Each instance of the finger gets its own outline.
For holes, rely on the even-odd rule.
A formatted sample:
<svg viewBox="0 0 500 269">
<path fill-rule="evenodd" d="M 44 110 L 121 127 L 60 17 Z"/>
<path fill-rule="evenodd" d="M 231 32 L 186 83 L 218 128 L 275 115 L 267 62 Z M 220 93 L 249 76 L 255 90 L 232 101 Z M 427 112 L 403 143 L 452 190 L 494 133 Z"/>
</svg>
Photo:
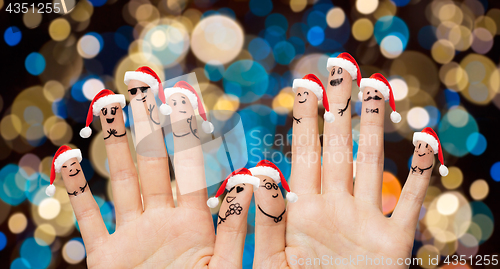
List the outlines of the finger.
<svg viewBox="0 0 500 269">
<path fill-rule="evenodd" d="M 327 91 L 330 112 L 335 116 L 335 121 L 331 123 L 325 122 L 324 126 L 323 147 L 323 193 L 340 192 L 347 192 L 351 194 L 353 190 L 352 145 L 351 114 L 351 90 L 353 79 L 348 71 L 339 66 L 331 67 L 328 80 Z"/>
<path fill-rule="evenodd" d="M 356 166 L 357 168 L 356 179 L 354 189 L 354 194 L 356 198 L 381 208 L 381 200 L 383 172 L 384 154 L 383 150 L 384 124 L 384 110 L 385 100 L 380 90 L 370 87 L 365 87 L 363 93 L 362 110 L 361 117 L 359 143 Z"/>
<path fill-rule="evenodd" d="M 110 173 L 110 177 L 116 216 L 116 226 L 118 227 L 122 224 L 136 219 L 142 212 L 142 204 L 140 194 L 139 184 L 135 167 L 130 151 L 123 116 L 123 111 L 119 103 L 115 103 L 104 107 L 100 113 L 100 117 L 108 159 Z"/>
<path fill-rule="evenodd" d="M 134 121 L 134 125 L 136 144 L 137 160 L 144 204 L 144 210 L 156 208 L 174 207 L 169 171 L 168 160 L 158 113 L 153 92 L 146 83 L 136 80 L 131 80 L 128 85 L 130 100 Z"/>
<path fill-rule="evenodd" d="M 314 88 L 311 90 L 305 79 L 296 79 L 294 82 L 295 99 L 293 109 L 293 129 L 292 152 L 292 162 L 290 184 L 291 188 L 299 195 L 304 194 L 318 194 L 321 190 L 321 147 L 319 139 L 318 120 L 318 98 L 315 92 L 319 92 Z M 302 85 L 307 87 L 299 87 L 297 85 Z M 317 85 L 318 89 L 321 86 Z"/>
<path fill-rule="evenodd" d="M 415 231 L 420 210 L 426 194 L 432 172 L 433 164 L 434 152 L 430 145 L 425 142 L 417 141 L 408 178 L 404 186 L 398 203 L 391 218 L 402 225 L 406 229 L 409 231 Z"/>
<path fill-rule="evenodd" d="M 220 208 L 218 215 L 218 220 L 216 241 L 214 253 L 214 257 L 223 257 L 224 261 L 228 266 L 228 268 L 241 268 L 244 245 L 247 229 L 247 219 L 248 209 L 250 205 L 253 192 L 253 186 L 247 183 L 243 183 L 235 186 L 227 193 Z"/>
<path fill-rule="evenodd" d="M 94 199 L 77 158 L 71 158 L 62 165 L 61 172 L 62 178 L 78 223 L 87 252 L 89 253 L 103 243 L 109 235 L 100 213 L 99 207 Z"/>
<path fill-rule="evenodd" d="M 256 268 L 270 268 L 269 262 L 275 254 L 285 251 L 286 210 L 284 199 L 278 186 L 271 177 L 260 175 L 253 175 L 260 179 L 260 187 L 255 192 L 256 215 L 255 218 L 255 243 L 254 266 Z"/>
<path fill-rule="evenodd" d="M 203 154 L 200 141 L 198 127 L 191 100 L 183 93 L 175 93 L 168 97 L 167 101 L 172 110 L 171 116 L 173 138 L 174 142 L 174 161 L 175 173 L 178 191 L 177 199 L 179 206 L 184 206 L 200 208 L 204 210 L 209 210 L 206 205 L 207 197 L 205 176 Z"/>
</svg>

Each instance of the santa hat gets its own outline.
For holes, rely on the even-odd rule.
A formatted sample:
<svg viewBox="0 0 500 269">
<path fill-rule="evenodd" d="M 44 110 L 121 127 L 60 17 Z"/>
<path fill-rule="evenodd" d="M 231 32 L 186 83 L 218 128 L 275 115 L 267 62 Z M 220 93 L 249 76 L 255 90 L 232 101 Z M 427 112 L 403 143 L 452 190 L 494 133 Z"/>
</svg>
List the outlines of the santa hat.
<svg viewBox="0 0 500 269">
<path fill-rule="evenodd" d="M 87 138 L 91 136 L 92 132 L 91 128 L 89 127 L 93 120 L 93 115 L 98 116 L 102 108 L 108 105 L 115 103 L 119 103 L 122 109 L 126 104 L 125 96 L 121 94 L 116 94 L 110 90 L 106 89 L 102 89 L 99 93 L 96 94 L 91 103 L 88 112 L 86 120 L 86 127 L 82 128 L 79 135 L 83 138 Z"/>
<path fill-rule="evenodd" d="M 392 122 L 397 123 L 401 122 L 401 115 L 396 111 L 396 107 L 392 88 L 390 84 L 387 80 L 381 73 L 375 73 L 369 77 L 371 78 L 365 78 L 361 80 L 361 84 L 359 89 L 360 91 L 358 94 L 358 99 L 361 100 L 363 99 L 363 91 L 365 87 L 371 87 L 381 92 L 385 99 L 385 101 L 389 100 L 389 104 L 392 109 L 392 112 L 390 116 Z"/>
<path fill-rule="evenodd" d="M 206 112 L 205 111 L 201 100 L 198 96 L 196 90 L 188 83 L 184 81 L 179 81 L 171 88 L 165 89 L 164 94 L 165 98 L 165 102 L 168 102 L 169 98 L 176 93 L 181 93 L 187 96 L 194 110 L 198 108 L 199 113 L 204 121 L 202 124 L 202 128 L 205 133 L 211 133 L 214 131 L 214 127 L 212 123 L 207 120 Z M 166 108 L 165 109 L 166 112 L 165 115 L 169 115 L 172 111 L 172 108 L 167 104 L 165 104 Z"/>
<path fill-rule="evenodd" d="M 54 196 L 56 188 L 53 184 L 55 179 L 56 173 L 60 173 L 62 167 L 65 162 L 73 158 L 77 158 L 78 162 L 81 162 L 82 158 L 80 149 L 72 149 L 66 145 L 62 145 L 56 152 L 53 158 L 51 169 L 50 178 L 50 185 L 46 189 L 46 194 L 49 196 Z"/>
<path fill-rule="evenodd" d="M 413 142 L 414 146 L 416 146 L 418 141 L 422 141 L 428 143 L 426 144 L 430 145 L 434 152 L 434 154 L 438 154 L 438 158 L 440 162 L 441 166 L 439 167 L 439 171 L 442 177 L 443 176 L 447 176 L 449 171 L 448 172 L 448 168 L 444 165 L 444 159 L 443 155 L 440 141 L 437 135 L 432 128 L 428 127 L 426 127 L 420 132 L 415 132 L 413 136 Z"/>
<path fill-rule="evenodd" d="M 324 108 L 325 106 L 324 120 L 330 123 L 335 120 L 334 116 L 329 110 L 329 104 L 327 95 L 323 85 L 319 79 L 313 74 L 307 74 L 301 79 L 294 79 L 292 89 L 296 93 L 297 88 L 301 87 L 306 88 L 314 93 L 317 97 L 319 101 L 322 101 Z"/>
<path fill-rule="evenodd" d="M 127 86 L 131 80 L 136 80 L 140 81 L 149 85 L 154 94 L 157 94 L 160 99 L 162 103 L 159 109 L 162 114 L 167 115 L 169 114 L 165 103 L 164 95 L 158 93 L 160 89 L 163 90 L 162 84 L 160 79 L 156 73 L 148 66 L 143 66 L 133 71 L 126 71 L 124 78 L 124 82 Z"/>
<path fill-rule="evenodd" d="M 267 160 L 261 160 L 256 166 L 250 169 L 250 171 L 254 176 L 263 175 L 272 178 L 275 182 L 277 184 L 281 183 L 283 187 L 288 193 L 285 198 L 290 202 L 293 203 L 297 201 L 299 197 L 295 193 L 291 192 L 288 184 L 286 180 L 278 167 L 273 163 Z"/>
<path fill-rule="evenodd" d="M 348 72 L 351 76 L 353 80 L 357 80 L 357 84 L 359 88 L 360 82 L 362 78 L 360 70 L 358 65 L 356 61 L 349 53 L 345 52 L 344 52 L 340 54 L 335 58 L 329 58 L 327 62 L 327 70 L 331 70 L 330 69 L 335 66 L 338 66 L 342 68 Z"/>
<path fill-rule="evenodd" d="M 254 177 L 250 171 L 246 168 L 240 168 L 229 175 L 224 181 L 218 190 L 215 196 L 208 199 L 207 204 L 210 208 L 215 208 L 219 203 L 218 197 L 224 193 L 224 190 L 232 190 L 230 189 L 239 184 L 244 183 L 252 184 L 254 188 L 254 191 L 258 189 L 260 181 L 258 178 Z"/>
</svg>

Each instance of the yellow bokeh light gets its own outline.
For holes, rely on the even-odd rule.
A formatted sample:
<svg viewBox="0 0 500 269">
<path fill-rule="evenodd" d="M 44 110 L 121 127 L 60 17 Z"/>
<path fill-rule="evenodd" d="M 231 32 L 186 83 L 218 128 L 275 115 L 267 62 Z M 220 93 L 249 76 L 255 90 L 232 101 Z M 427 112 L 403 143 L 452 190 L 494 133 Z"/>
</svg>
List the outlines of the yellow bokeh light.
<svg viewBox="0 0 500 269">
<path fill-rule="evenodd" d="M 332 28 L 337 28 L 341 26 L 344 22 L 346 18 L 346 16 L 344 12 L 341 8 L 337 7 L 336 7 L 329 10 L 326 16 L 326 20 L 329 27 Z"/>
<path fill-rule="evenodd" d="M 43 93 L 45 97 L 48 101 L 53 102 L 59 100 L 64 96 L 65 90 L 63 85 L 59 82 L 55 80 L 50 80 L 45 83 L 45 84 L 43 88 Z"/>
<path fill-rule="evenodd" d="M 39 226 L 35 229 L 34 236 L 35 239 L 38 244 L 43 246 L 44 245 L 50 245 L 54 241 L 56 236 L 56 232 L 53 226 L 47 223 L 44 223 Z"/>
<path fill-rule="evenodd" d="M 307 4 L 307 0 L 290 0 L 290 7 L 292 11 L 297 13 L 302 11 L 306 8 Z"/>
<path fill-rule="evenodd" d="M 421 107 L 413 107 L 408 111 L 407 115 L 407 119 L 409 126 L 415 130 L 419 130 L 423 128 L 428 125 L 430 118 L 428 111 Z"/>
<path fill-rule="evenodd" d="M 353 36 L 356 40 L 361 41 L 365 41 L 367 40 L 373 35 L 374 27 L 373 23 L 368 19 L 366 18 L 363 18 L 359 19 L 353 24 L 352 29 Z"/>
<path fill-rule="evenodd" d="M 0 122 L 0 133 L 2 137 L 6 140 L 11 140 L 15 139 L 19 135 L 22 130 L 22 123 L 20 119 L 15 115 L 13 113 L 2 118 Z"/>
<path fill-rule="evenodd" d="M 447 215 L 451 215 L 457 212 L 459 205 L 459 201 L 457 197 L 454 194 L 450 193 L 445 193 L 438 198 L 437 205 L 437 209 L 440 214 L 447 216 Z"/>
<path fill-rule="evenodd" d="M 94 7 L 93 6 L 88 0 L 80 0 L 76 5 L 73 10 L 69 13 L 72 19 L 78 22 L 83 22 L 88 20 L 92 16 Z"/>
<path fill-rule="evenodd" d="M 62 18 L 59 18 L 52 21 L 49 27 L 49 34 L 52 39 L 56 41 L 61 41 L 66 39 L 69 35 L 71 31 L 71 27 L 69 23 L 66 19 Z"/>
<path fill-rule="evenodd" d="M 23 14 L 23 22 L 26 27 L 31 29 L 36 27 L 39 26 L 42 20 L 42 16 L 43 12 L 39 12 L 38 8 L 35 7 L 30 9 L 28 13 Z"/>
<path fill-rule="evenodd" d="M 60 202 L 57 200 L 53 198 L 44 198 L 46 199 L 42 200 L 38 208 L 38 212 L 41 217 L 48 220 L 54 219 L 60 213 L 61 207 Z"/>
<path fill-rule="evenodd" d="M 365 15 L 373 13 L 377 8 L 379 4 L 379 1 L 377 0 L 357 0 L 356 3 L 356 8 L 361 14 L 365 14 Z"/>
<path fill-rule="evenodd" d="M 436 62 L 443 64 L 449 63 L 454 57 L 455 55 L 455 49 L 453 44 L 449 41 L 444 39 L 439 39 L 441 40 L 436 41 L 433 46 L 432 45 L 431 52 L 432 56 Z"/>
<path fill-rule="evenodd" d="M 291 87 L 287 87 L 283 89 L 282 89 L 278 95 L 273 99 L 272 107 L 274 111 L 279 114 L 287 114 L 292 110 L 294 101 L 294 97 L 295 97 Z"/>
<path fill-rule="evenodd" d="M 416 257 L 422 260 L 422 264 L 418 264 L 423 268 L 429 269 L 432 268 L 436 268 L 437 266 L 432 263 L 429 257 L 436 258 L 437 258 L 438 263 L 440 260 L 439 251 L 435 246 L 431 245 L 423 245 L 417 252 Z"/>
<path fill-rule="evenodd" d="M 26 229 L 28 222 L 27 224 L 27 220 L 26 216 L 22 213 L 19 212 L 14 214 L 9 218 L 8 225 L 10 231 L 15 234 L 18 234 L 22 232 Z"/>
<path fill-rule="evenodd" d="M 470 189 L 470 193 L 471 197 L 475 200 L 482 200 L 487 197 L 487 196 L 489 192 L 489 186 L 487 182 L 483 179 L 478 179 L 471 184 Z"/>
<path fill-rule="evenodd" d="M 445 188 L 450 190 L 458 188 L 462 183 L 463 181 L 463 175 L 461 170 L 457 167 L 449 167 L 449 174 L 445 177 L 441 177 L 441 181 L 443 185 Z"/>
</svg>

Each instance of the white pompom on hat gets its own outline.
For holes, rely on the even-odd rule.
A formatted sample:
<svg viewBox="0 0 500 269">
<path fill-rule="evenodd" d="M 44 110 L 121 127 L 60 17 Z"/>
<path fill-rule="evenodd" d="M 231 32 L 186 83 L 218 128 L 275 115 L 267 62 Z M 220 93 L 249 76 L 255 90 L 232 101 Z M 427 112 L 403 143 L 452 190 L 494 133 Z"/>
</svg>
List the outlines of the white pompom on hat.
<svg viewBox="0 0 500 269">
<path fill-rule="evenodd" d="M 46 189 L 46 194 L 49 196 L 53 196 L 55 193 L 55 186 L 53 185 L 56 175 L 56 173 L 60 172 L 62 167 L 65 162 L 73 158 L 77 158 L 78 162 L 82 162 L 82 157 L 80 149 L 72 149 L 66 145 L 62 145 L 56 152 L 53 158 L 51 167 L 50 180 L 50 185 Z"/>
<path fill-rule="evenodd" d="M 157 74 L 154 70 L 147 66 L 143 66 L 133 71 L 126 71 L 124 78 L 124 82 L 127 86 L 131 80 L 136 80 L 140 81 L 149 85 L 154 94 L 157 94 L 162 103 L 162 104 L 159 108 L 160 113 L 164 115 L 170 114 L 166 106 L 166 102 L 164 97 L 162 84 L 161 80 Z"/>
<path fill-rule="evenodd" d="M 200 115 L 204 121 L 202 124 L 202 128 L 205 133 L 211 133 L 214 131 L 214 127 L 212 123 L 207 120 L 207 116 L 201 100 L 198 95 L 195 89 L 188 83 L 184 81 L 179 81 L 171 88 L 166 88 L 164 91 L 164 98 L 166 103 L 167 103 L 169 99 L 173 94 L 177 93 L 181 93 L 187 96 L 194 110 L 198 109 Z M 172 108 L 168 104 L 165 104 L 165 110 L 167 116 L 172 112 Z"/>
<path fill-rule="evenodd" d="M 358 96 L 358 100 L 362 100 L 364 88 L 369 87 L 373 88 L 381 92 L 385 99 L 385 101 L 389 100 L 389 104 L 392 110 L 390 117 L 392 122 L 397 123 L 401 122 L 401 115 L 396 111 L 396 107 L 392 88 L 390 84 L 387 80 L 382 74 L 378 73 L 374 73 L 370 78 L 365 78 L 361 80 Z"/>
<path fill-rule="evenodd" d="M 280 183 L 287 192 L 286 198 L 289 202 L 293 203 L 297 201 L 299 197 L 295 193 L 291 192 L 288 184 L 286 180 L 278 167 L 273 163 L 267 160 L 262 160 L 257 163 L 256 167 L 250 168 L 250 172 L 255 176 L 262 175 L 267 176 L 273 179 L 277 185 Z"/>
<path fill-rule="evenodd" d="M 330 112 L 328 98 L 325 90 L 323 85 L 319 79 L 313 74 L 307 74 L 301 79 L 294 79 L 292 89 L 295 93 L 299 87 L 305 88 L 313 92 L 319 101 L 321 101 L 325 109 L 324 118 L 326 122 L 330 123 L 334 121 L 335 119 L 334 115 Z"/>
<path fill-rule="evenodd" d="M 126 100 L 124 95 L 120 94 L 116 94 L 110 90 L 104 89 L 97 93 L 94 97 L 90 105 L 87 115 L 86 122 L 86 126 L 80 130 L 80 136 L 83 138 L 87 138 L 91 136 L 92 132 L 91 128 L 89 127 L 93 120 L 93 115 L 98 116 L 102 108 L 108 105 L 115 103 L 119 103 L 122 109 L 126 104 Z"/>
<path fill-rule="evenodd" d="M 247 183 L 253 185 L 254 191 L 258 189 L 260 181 L 259 178 L 254 177 L 250 171 L 246 168 L 240 168 L 229 175 L 224 181 L 221 185 L 217 192 L 215 196 L 208 199 L 206 204 L 211 208 L 215 208 L 219 203 L 218 197 L 223 194 L 225 190 L 229 190 L 235 186 L 242 183 Z"/>
<path fill-rule="evenodd" d="M 434 154 L 438 154 L 438 158 L 440 162 L 439 173 L 440 171 L 441 176 L 447 176 L 449 171 L 448 172 L 448 168 L 444 165 L 444 159 L 441 144 L 439 139 L 437 135 L 432 128 L 428 127 L 426 127 L 420 132 L 415 132 L 413 136 L 413 142 L 414 146 L 416 146 L 418 141 L 422 141 L 428 143 L 426 144 L 430 145 L 434 152 Z"/>
</svg>

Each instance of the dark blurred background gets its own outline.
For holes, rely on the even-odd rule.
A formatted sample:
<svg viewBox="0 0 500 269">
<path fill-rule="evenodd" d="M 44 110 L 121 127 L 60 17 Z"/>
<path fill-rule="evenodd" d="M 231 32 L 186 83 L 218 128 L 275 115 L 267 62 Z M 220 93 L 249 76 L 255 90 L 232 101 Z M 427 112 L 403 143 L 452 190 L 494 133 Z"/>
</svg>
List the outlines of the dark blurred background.
<svg viewBox="0 0 500 269">
<path fill-rule="evenodd" d="M 61 191 L 49 199 L 45 194 L 53 154 L 60 145 L 65 144 L 81 149 L 84 157 L 82 165 L 109 231 L 114 232 L 114 213 L 104 144 L 99 134 L 85 141 L 77 133 L 84 125 L 89 101 L 104 87 L 123 94 L 127 91 L 123 79 L 124 73 L 143 65 L 151 66 L 164 81 L 195 71 L 207 110 L 225 110 L 240 114 L 248 138 L 250 133 L 278 138 L 291 134 L 293 97 L 292 80 L 313 72 L 326 83 L 326 60 L 346 50 L 358 61 L 364 78 L 377 71 L 385 75 L 393 86 L 397 108 L 403 118 L 400 124 L 392 124 L 386 112 L 383 211 L 389 216 L 394 208 L 409 170 L 413 148 L 411 141 L 413 133 L 429 126 L 435 129 L 440 137 L 450 175 L 442 177 L 434 171 L 417 228 L 413 255 L 427 260 L 428 255 L 441 255 L 440 265 L 411 266 L 415 268 L 483 268 L 478 257 L 464 266 L 445 265 L 444 258 L 448 255 L 500 255 L 498 230 L 494 230 L 500 207 L 495 194 L 500 191 L 500 158 L 495 150 L 500 148 L 498 137 L 500 98 L 499 40 L 500 28 L 500 2 L 493 0 L 436 1 L 416 0 L 352 0 L 348 1 L 266 0 L 235 1 L 213 0 L 131 0 L 66 0 L 68 14 L 49 12 L 48 7 L 62 6 L 60 0 L 28 2 L 28 13 L 16 13 L 16 2 L 0 0 L 0 41 L 2 89 L 0 95 L 0 262 L 3 268 L 85 267 L 85 250 L 67 195 Z M 290 145 L 280 143 L 260 144 L 249 156 L 247 167 L 253 167 L 262 157 L 274 161 L 288 178 L 290 174 Z M 255 206 L 251 205 L 248 221 L 249 226 L 243 261 L 244 268 L 251 268 L 253 258 Z M 361 104 L 357 99 L 358 88 L 353 87 L 353 116 L 354 152 L 357 152 Z M 101 128 L 98 121 L 91 126 L 96 132 Z M 218 186 L 209 187 L 209 194 L 215 193 Z M 60 179 L 56 179 L 56 186 L 62 187 Z M 126 114 L 126 126 L 131 126 Z M 320 117 L 320 133 L 323 125 Z"/>
</svg>

